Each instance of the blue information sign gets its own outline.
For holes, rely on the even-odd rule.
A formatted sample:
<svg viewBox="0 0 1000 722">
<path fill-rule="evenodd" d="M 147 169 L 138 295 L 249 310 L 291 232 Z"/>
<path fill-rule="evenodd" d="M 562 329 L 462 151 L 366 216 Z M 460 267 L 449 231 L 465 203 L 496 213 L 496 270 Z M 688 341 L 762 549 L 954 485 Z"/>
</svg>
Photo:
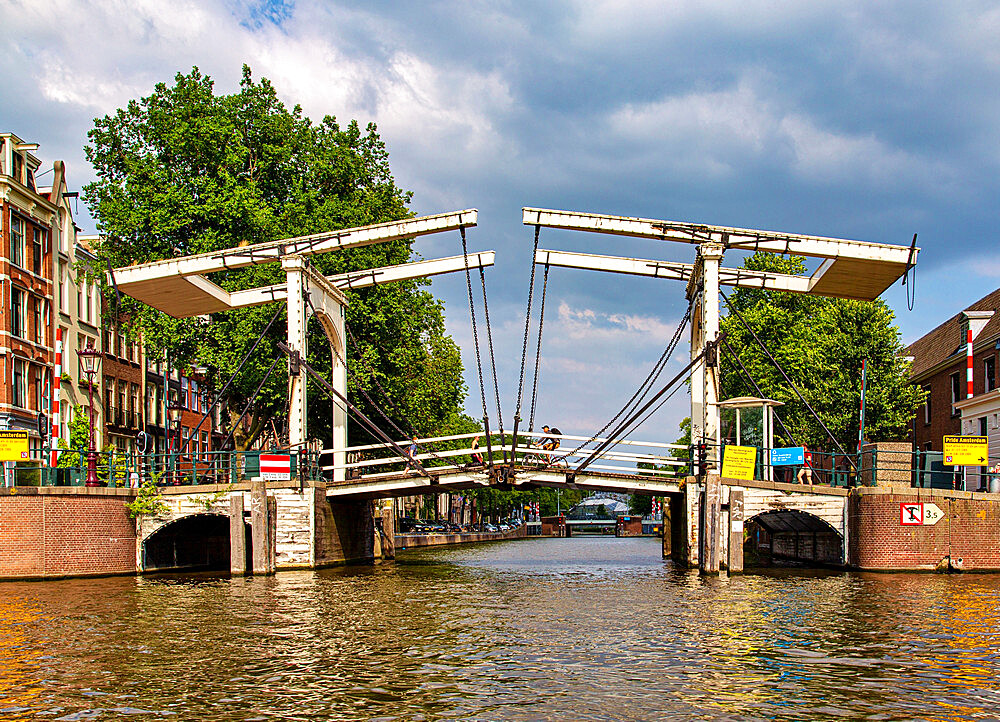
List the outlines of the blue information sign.
<svg viewBox="0 0 1000 722">
<path fill-rule="evenodd" d="M 797 447 L 779 448 L 772 449 L 770 456 L 772 466 L 797 465 L 802 465 L 804 462 L 804 449 L 801 445 Z"/>
</svg>

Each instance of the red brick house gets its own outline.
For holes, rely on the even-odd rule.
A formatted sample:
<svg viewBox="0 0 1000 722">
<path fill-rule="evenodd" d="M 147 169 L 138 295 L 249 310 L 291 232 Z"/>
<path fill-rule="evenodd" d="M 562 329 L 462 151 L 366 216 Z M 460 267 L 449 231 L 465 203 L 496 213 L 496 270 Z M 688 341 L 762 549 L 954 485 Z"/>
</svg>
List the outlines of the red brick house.
<svg viewBox="0 0 1000 722">
<path fill-rule="evenodd" d="M 0 276 L 3 280 L 0 286 L 0 371 L 3 375 L 0 385 L 0 429 L 29 430 L 34 457 L 40 458 L 41 440 L 37 432 L 40 414 L 47 411 L 53 359 L 53 342 L 50 323 L 53 297 L 51 231 L 58 208 L 50 199 L 48 189 L 39 189 L 35 181 L 41 163 L 33 154 L 38 145 L 25 142 L 11 133 L 0 133 Z"/>
<path fill-rule="evenodd" d="M 966 330 L 971 328 L 973 337 L 973 390 L 976 408 L 995 396 L 1000 404 L 997 369 L 1000 340 L 1000 289 L 997 289 L 938 326 L 910 345 L 906 353 L 913 358 L 911 380 L 929 393 L 924 406 L 917 411 L 913 424 L 914 448 L 921 450 L 942 451 L 943 435 L 972 434 L 989 436 L 1000 435 L 996 429 L 1000 417 L 987 412 L 963 420 L 963 408 L 967 406 L 967 367 Z"/>
</svg>

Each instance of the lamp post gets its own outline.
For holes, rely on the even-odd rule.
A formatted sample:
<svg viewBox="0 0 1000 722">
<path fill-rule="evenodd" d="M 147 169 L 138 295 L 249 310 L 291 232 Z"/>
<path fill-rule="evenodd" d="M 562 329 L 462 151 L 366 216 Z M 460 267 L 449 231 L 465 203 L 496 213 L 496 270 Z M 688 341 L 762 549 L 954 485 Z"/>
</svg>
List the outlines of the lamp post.
<svg viewBox="0 0 1000 722">
<path fill-rule="evenodd" d="M 90 487 L 96 487 L 100 486 L 97 476 L 96 467 L 97 460 L 95 440 L 95 431 L 93 397 L 93 377 L 97 373 L 102 355 L 100 351 L 94 348 L 92 341 L 89 338 L 85 349 L 77 351 L 83 369 L 87 376 L 88 382 L 89 428 L 89 445 L 87 457 L 87 472 L 85 486 Z"/>
</svg>

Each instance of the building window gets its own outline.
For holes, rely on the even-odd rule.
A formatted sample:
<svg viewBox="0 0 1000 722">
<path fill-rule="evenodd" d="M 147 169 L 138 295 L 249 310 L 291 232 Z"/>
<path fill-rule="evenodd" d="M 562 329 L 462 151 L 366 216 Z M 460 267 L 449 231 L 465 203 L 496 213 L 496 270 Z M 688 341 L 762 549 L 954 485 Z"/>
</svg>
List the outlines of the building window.
<svg viewBox="0 0 1000 722">
<path fill-rule="evenodd" d="M 43 244 L 43 230 L 35 228 L 32 235 L 32 271 L 37 275 L 42 275 Z"/>
<path fill-rule="evenodd" d="M 980 417 L 978 421 L 979 421 L 979 436 L 988 436 L 988 417 Z"/>
<path fill-rule="evenodd" d="M 955 373 L 950 376 L 951 384 L 951 413 L 953 417 L 959 415 L 959 412 L 955 405 L 958 401 L 962 399 L 961 388 L 961 379 L 959 373 Z"/>
<path fill-rule="evenodd" d="M 996 387 L 996 372 L 995 355 L 984 359 L 985 391 L 988 392 L 994 390 Z"/>
<path fill-rule="evenodd" d="M 41 300 L 32 295 L 30 302 L 32 321 L 33 326 L 31 330 L 32 340 L 36 343 L 41 344 L 42 338 Z"/>
<path fill-rule="evenodd" d="M 24 268 L 25 242 L 25 235 L 26 225 L 23 220 L 11 214 L 10 229 L 11 264 Z"/>
<path fill-rule="evenodd" d="M 12 287 L 11 292 L 11 334 L 16 337 L 25 338 L 25 291 L 16 287 Z"/>
<path fill-rule="evenodd" d="M 12 395 L 12 400 L 15 407 L 27 408 L 27 365 L 24 360 L 15 358 L 13 362 Z"/>
<path fill-rule="evenodd" d="M 69 289 L 66 265 L 60 262 L 59 288 L 60 286 L 59 303 L 60 311 L 68 313 L 69 311 Z"/>
<path fill-rule="evenodd" d="M 928 426 L 931 422 L 932 415 L 931 398 L 931 386 L 926 386 L 921 389 L 925 392 L 924 411 L 924 424 Z"/>
<path fill-rule="evenodd" d="M 43 410 L 43 394 L 44 388 L 42 372 L 41 368 L 35 368 L 33 373 L 34 393 L 34 410 L 39 412 Z"/>
<path fill-rule="evenodd" d="M 209 447 L 208 436 L 207 432 L 201 432 L 201 445 L 204 462 L 209 460 Z"/>
</svg>

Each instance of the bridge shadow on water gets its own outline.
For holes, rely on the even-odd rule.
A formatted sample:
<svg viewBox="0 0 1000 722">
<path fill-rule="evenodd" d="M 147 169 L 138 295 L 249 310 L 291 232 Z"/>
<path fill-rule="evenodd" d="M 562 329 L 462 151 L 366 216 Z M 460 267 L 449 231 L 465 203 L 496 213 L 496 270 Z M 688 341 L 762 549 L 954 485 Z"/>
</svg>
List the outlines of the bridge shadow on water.
<svg viewBox="0 0 1000 722">
<path fill-rule="evenodd" d="M 167 524 L 152 534 L 143 542 L 141 551 L 144 561 L 144 568 L 147 572 L 158 573 L 172 572 L 185 574 L 203 572 L 229 573 L 230 567 L 230 521 L 227 515 L 205 513 L 187 516 Z M 248 556 L 253 552 L 250 540 L 250 527 L 247 523 L 245 529 Z"/>
</svg>

